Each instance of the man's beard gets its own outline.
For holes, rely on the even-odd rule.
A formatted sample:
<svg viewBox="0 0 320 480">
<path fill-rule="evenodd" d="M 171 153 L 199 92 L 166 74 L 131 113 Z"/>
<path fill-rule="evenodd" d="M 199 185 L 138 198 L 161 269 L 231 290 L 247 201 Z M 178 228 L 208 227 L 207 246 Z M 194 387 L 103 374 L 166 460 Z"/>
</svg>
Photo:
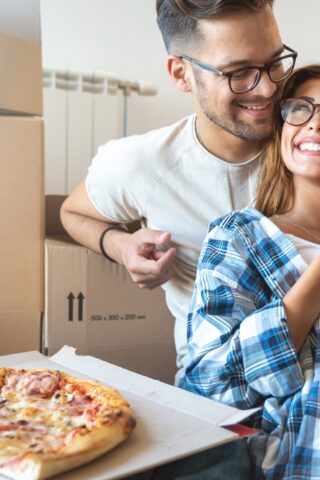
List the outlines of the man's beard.
<svg viewBox="0 0 320 480">
<path fill-rule="evenodd" d="M 269 127 L 265 126 L 262 130 L 260 130 L 251 125 L 249 125 L 238 119 L 235 109 L 242 108 L 236 106 L 236 102 L 231 102 L 229 110 L 225 114 L 220 116 L 220 117 L 208 109 L 207 101 L 208 97 L 206 94 L 205 88 L 199 74 L 195 72 L 195 77 L 198 90 L 198 100 L 203 112 L 210 121 L 232 135 L 247 141 L 254 142 L 265 142 L 271 137 L 272 131 L 272 122 L 270 121 Z M 252 97 L 249 102 L 266 101 L 260 97 Z M 267 99 L 274 102 L 274 98 L 278 99 L 280 93 L 276 91 L 272 99 Z M 255 123 L 259 124 L 258 118 Z"/>
</svg>

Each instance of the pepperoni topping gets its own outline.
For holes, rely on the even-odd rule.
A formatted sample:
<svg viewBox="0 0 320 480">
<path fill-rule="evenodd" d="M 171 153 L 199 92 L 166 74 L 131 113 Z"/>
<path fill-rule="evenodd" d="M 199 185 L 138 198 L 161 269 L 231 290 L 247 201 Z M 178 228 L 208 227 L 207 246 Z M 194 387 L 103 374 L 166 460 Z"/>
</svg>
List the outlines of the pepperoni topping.
<svg viewBox="0 0 320 480">
<path fill-rule="evenodd" d="M 22 371 L 20 372 L 14 372 L 8 375 L 7 375 L 5 384 L 4 389 L 11 389 L 14 387 L 16 391 L 22 395 L 32 395 L 44 397 L 48 397 L 52 396 L 55 391 L 59 388 L 59 384 L 60 376 L 58 371 L 49 371 L 30 373 Z"/>
</svg>

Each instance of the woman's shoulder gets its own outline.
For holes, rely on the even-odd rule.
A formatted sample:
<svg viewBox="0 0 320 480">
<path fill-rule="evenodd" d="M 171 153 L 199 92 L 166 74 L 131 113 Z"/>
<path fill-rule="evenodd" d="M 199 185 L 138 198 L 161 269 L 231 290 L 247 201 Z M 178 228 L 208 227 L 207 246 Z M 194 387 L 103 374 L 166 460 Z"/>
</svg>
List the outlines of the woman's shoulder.
<svg viewBox="0 0 320 480">
<path fill-rule="evenodd" d="M 252 260 L 255 255 L 255 250 L 254 246 L 257 238 L 265 238 L 266 234 L 260 224 L 261 220 L 266 217 L 260 212 L 252 207 L 245 207 L 243 209 L 231 212 L 214 220 L 210 225 L 202 247 L 199 264 L 201 269 L 214 268 L 221 264 L 233 265 L 233 269 L 242 269 L 245 265 L 245 268 L 252 264 Z"/>
<path fill-rule="evenodd" d="M 274 258 L 275 255 L 280 256 L 289 255 L 294 256 L 297 254 L 296 249 L 293 243 L 270 219 L 253 207 L 249 206 L 237 211 L 233 211 L 228 214 L 216 219 L 210 224 L 206 239 L 209 244 L 221 243 L 221 249 L 235 249 L 244 251 L 250 256 L 256 256 L 260 258 Z"/>
<path fill-rule="evenodd" d="M 240 210 L 233 211 L 212 221 L 209 226 L 209 232 L 217 227 L 227 232 L 237 232 L 245 228 L 250 230 L 250 226 L 255 226 L 263 222 L 266 217 L 260 212 L 253 207 L 248 206 Z"/>
</svg>

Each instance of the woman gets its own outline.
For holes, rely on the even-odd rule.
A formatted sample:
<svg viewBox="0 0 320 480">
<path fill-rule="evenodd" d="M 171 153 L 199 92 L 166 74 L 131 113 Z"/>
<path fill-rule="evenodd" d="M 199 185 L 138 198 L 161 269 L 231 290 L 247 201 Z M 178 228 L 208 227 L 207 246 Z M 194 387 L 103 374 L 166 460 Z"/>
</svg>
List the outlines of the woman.
<svg viewBox="0 0 320 480">
<path fill-rule="evenodd" d="M 197 393 L 242 409 L 261 406 L 260 426 L 261 433 L 250 438 L 250 449 L 257 467 L 257 477 L 271 479 L 320 479 L 320 329 L 319 325 L 320 301 L 320 64 L 296 70 L 285 85 L 281 105 L 282 120 L 275 127 L 275 137 L 268 150 L 258 189 L 256 209 L 249 207 L 214 221 L 210 226 L 199 260 L 197 276 L 188 323 L 188 342 L 191 361 L 180 386 Z"/>
</svg>

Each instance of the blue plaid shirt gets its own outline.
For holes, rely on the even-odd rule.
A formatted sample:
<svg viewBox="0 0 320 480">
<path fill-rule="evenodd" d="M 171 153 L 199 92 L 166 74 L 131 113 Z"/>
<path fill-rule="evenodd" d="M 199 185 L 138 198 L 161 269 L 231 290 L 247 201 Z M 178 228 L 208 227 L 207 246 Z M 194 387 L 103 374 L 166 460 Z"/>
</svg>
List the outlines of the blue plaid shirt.
<svg viewBox="0 0 320 480">
<path fill-rule="evenodd" d="M 200 255 L 196 280 L 187 327 L 188 346 L 191 359 L 180 387 L 242 409 L 262 406 L 259 422 L 261 433 L 250 438 L 249 442 L 256 465 L 258 478 L 295 480 L 320 479 L 320 330 L 317 320 L 298 357 L 289 333 L 282 299 L 306 269 L 307 265 L 291 240 L 266 217 L 253 208 L 249 207 L 221 218 L 211 224 Z"/>
</svg>

